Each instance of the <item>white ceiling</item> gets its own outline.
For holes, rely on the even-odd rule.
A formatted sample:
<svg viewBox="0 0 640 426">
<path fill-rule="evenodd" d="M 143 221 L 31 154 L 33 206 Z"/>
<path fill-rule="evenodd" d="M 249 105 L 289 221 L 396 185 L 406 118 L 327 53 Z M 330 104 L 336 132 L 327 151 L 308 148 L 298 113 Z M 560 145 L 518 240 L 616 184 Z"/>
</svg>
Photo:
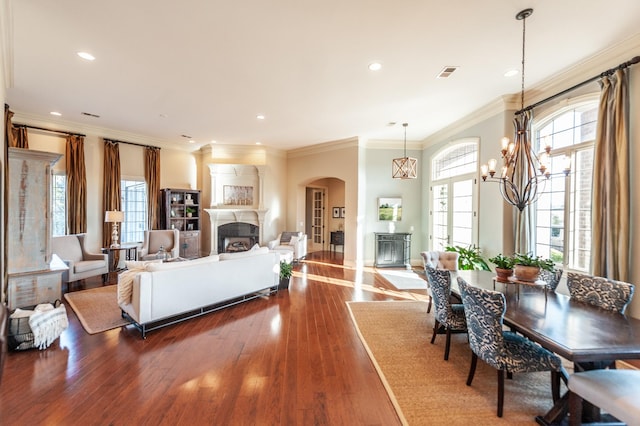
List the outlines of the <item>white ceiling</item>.
<svg viewBox="0 0 640 426">
<path fill-rule="evenodd" d="M 503 75 L 509 68 L 521 68 L 522 22 L 515 19 L 516 12 L 531 6 L 535 11 L 527 21 L 525 85 L 529 87 L 639 33 L 640 0 L 451 0 L 446 2 L 430 0 L 199 0 L 121 0 L 99 1 L 63 0 L 9 0 L 13 13 L 13 86 L 7 90 L 7 102 L 15 113 L 109 129 L 183 147 L 188 141 L 180 135 L 189 135 L 198 143 L 261 144 L 286 149 L 354 137 L 382 140 L 403 138 L 402 122 L 408 122 L 407 140 L 421 140 L 475 110 L 503 96 L 520 92 L 520 75 L 506 79 Z M 444 66 L 460 66 L 447 80 L 435 78 Z M 89 63 L 75 55 L 79 51 L 91 52 L 97 59 Z M 373 61 L 382 62 L 382 70 L 372 73 L 366 66 Z M 48 115 L 50 110 L 62 112 L 60 119 Z M 100 115 L 99 119 L 85 116 L 82 112 Z M 255 119 L 259 113 L 267 117 L 262 121 Z"/>
</svg>

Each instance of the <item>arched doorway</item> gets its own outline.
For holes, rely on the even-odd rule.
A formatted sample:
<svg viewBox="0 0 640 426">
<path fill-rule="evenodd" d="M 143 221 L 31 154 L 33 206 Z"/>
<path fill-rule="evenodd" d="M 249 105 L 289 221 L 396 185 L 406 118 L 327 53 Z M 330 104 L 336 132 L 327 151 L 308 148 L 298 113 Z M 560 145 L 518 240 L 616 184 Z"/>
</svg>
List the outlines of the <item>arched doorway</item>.
<svg viewBox="0 0 640 426">
<path fill-rule="evenodd" d="M 305 190 L 306 197 L 305 202 L 305 219 L 306 227 L 305 232 L 308 237 L 308 251 L 312 252 L 316 251 L 329 250 L 330 246 L 330 232 L 344 231 L 345 197 L 345 181 L 335 178 L 321 178 L 310 182 L 306 185 Z M 338 251 L 343 252 L 344 246 L 333 247 Z"/>
</svg>

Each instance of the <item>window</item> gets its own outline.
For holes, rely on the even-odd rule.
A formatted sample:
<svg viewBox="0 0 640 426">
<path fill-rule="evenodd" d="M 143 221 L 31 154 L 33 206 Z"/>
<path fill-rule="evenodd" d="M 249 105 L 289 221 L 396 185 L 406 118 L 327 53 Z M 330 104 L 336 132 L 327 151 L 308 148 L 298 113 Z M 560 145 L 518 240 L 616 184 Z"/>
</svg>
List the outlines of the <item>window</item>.
<svg viewBox="0 0 640 426">
<path fill-rule="evenodd" d="M 536 223 L 535 240 L 536 254 L 551 259 L 567 268 L 584 271 L 588 271 L 590 264 L 591 228 L 591 206 L 594 144 L 597 120 L 597 102 L 594 101 L 564 109 L 540 122 L 533 128 L 538 152 L 542 152 L 548 143 L 552 148 L 550 159 L 551 172 L 561 174 L 547 181 L 536 205 Z M 571 173 L 567 178 L 563 178 L 561 172 L 565 169 L 565 158 L 571 161 Z"/>
<path fill-rule="evenodd" d="M 52 225 L 52 236 L 62 236 L 66 234 L 66 175 L 63 173 L 54 173 L 52 177 Z"/>
<path fill-rule="evenodd" d="M 477 139 L 460 141 L 436 155 L 432 161 L 431 212 L 431 246 L 433 250 L 443 250 L 449 245 L 465 247 L 477 243 L 477 216 L 475 212 L 476 203 L 478 143 Z"/>
<path fill-rule="evenodd" d="M 121 225 L 120 238 L 122 243 L 131 242 L 141 242 L 144 238 L 144 232 L 147 228 L 147 211 L 146 188 L 146 182 L 133 180 L 121 180 L 121 188 L 122 206 L 125 216 L 124 222 Z"/>
</svg>

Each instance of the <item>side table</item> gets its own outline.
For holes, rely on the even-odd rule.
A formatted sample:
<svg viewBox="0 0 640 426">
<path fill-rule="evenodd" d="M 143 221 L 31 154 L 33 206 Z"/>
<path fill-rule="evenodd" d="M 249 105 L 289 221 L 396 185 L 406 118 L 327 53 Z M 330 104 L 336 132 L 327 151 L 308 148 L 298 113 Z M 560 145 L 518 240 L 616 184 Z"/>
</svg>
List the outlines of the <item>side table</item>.
<svg viewBox="0 0 640 426">
<path fill-rule="evenodd" d="M 126 261 L 133 261 L 137 260 L 137 251 L 138 245 L 135 243 L 126 243 L 121 245 L 118 247 L 108 247 L 102 248 L 102 253 L 108 254 L 109 277 L 110 279 L 113 272 L 118 272 L 125 268 L 119 268 L 120 259 L 120 255 L 116 256 L 115 254 L 124 251 Z"/>
</svg>

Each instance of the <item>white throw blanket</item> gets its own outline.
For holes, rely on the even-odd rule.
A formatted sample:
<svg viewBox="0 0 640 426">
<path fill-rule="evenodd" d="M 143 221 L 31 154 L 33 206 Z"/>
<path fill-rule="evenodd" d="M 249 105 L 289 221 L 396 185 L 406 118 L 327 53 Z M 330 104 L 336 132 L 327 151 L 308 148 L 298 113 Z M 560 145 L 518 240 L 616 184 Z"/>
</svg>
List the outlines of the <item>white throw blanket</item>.
<svg viewBox="0 0 640 426">
<path fill-rule="evenodd" d="M 68 326 L 68 321 L 65 306 L 62 304 L 56 308 L 50 304 L 40 304 L 35 307 L 34 312 L 29 318 L 29 325 L 34 336 L 34 346 L 42 350 L 47 348 L 53 341 L 57 339 L 60 335 Z"/>
</svg>

